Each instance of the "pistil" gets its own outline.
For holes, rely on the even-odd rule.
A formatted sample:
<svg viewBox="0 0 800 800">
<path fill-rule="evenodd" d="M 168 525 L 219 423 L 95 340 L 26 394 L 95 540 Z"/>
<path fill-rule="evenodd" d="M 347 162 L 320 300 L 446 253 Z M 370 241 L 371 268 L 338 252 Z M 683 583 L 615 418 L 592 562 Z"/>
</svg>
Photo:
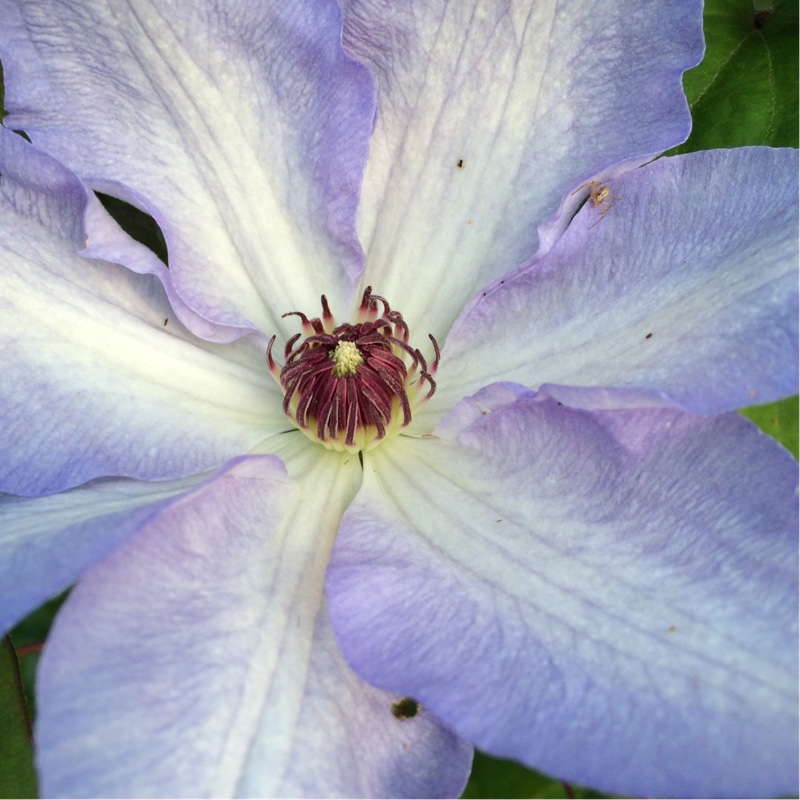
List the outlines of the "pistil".
<svg viewBox="0 0 800 800">
<path fill-rule="evenodd" d="M 357 367 L 364 364 L 364 359 L 355 343 L 351 341 L 339 341 L 330 356 L 334 363 L 334 377 L 341 378 L 348 374 L 353 375 L 357 375 Z"/>
</svg>

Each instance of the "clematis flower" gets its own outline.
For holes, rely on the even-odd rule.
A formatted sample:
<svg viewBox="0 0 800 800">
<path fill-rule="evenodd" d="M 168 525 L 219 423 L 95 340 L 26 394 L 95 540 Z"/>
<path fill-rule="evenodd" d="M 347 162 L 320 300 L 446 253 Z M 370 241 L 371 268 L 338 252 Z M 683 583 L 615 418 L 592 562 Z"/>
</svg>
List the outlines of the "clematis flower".
<svg viewBox="0 0 800 800">
<path fill-rule="evenodd" d="M 797 791 L 797 624 L 796 463 L 734 409 L 794 393 L 797 386 L 797 153 L 758 147 L 649 160 L 689 133 L 679 75 L 701 57 L 699 2 L 381 4 L 373 2 L 225 3 L 0 1 L 0 41 L 10 113 L 0 136 L 3 361 L 0 568 L 5 630 L 44 600 L 77 582 L 53 626 L 40 665 L 36 741 L 43 794 L 69 795 L 454 795 L 465 785 L 473 744 L 570 780 L 628 794 L 757 795 Z M 168 244 L 169 267 L 122 231 L 101 207 L 94 190 L 120 197 L 154 216 Z"/>
</svg>

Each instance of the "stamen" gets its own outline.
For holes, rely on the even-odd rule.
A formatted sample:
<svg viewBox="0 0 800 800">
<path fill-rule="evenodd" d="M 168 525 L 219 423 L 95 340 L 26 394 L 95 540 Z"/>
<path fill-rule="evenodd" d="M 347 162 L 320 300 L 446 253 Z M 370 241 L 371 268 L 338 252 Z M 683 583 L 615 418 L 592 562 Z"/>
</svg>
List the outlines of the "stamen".
<svg viewBox="0 0 800 800">
<path fill-rule="evenodd" d="M 414 409 L 434 394 L 436 384 L 432 376 L 438 366 L 440 354 L 436 340 L 430 335 L 436 357 L 429 368 L 421 352 L 409 345 L 409 329 L 400 312 L 391 309 L 388 301 L 367 287 L 362 296 L 355 324 L 336 325 L 325 295 L 321 298 L 322 318 L 309 319 L 304 313 L 293 311 L 283 316 L 299 316 L 305 337 L 298 333 L 288 340 L 284 349 L 285 366 L 277 366 L 272 354 L 275 337 L 270 340 L 266 356 L 270 371 L 284 392 L 283 408 L 285 413 L 307 436 L 329 448 L 357 452 L 374 447 L 387 436 L 394 435 L 411 422 Z M 422 392 L 427 381 L 428 392 Z"/>
</svg>

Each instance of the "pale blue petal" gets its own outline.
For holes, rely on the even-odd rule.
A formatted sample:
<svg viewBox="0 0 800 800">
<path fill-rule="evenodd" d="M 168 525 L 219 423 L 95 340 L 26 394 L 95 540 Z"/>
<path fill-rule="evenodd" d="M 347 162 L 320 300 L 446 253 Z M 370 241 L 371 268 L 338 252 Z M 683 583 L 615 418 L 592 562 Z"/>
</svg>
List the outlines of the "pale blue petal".
<svg viewBox="0 0 800 800">
<path fill-rule="evenodd" d="M 368 70 L 346 57 L 341 47 L 341 14 L 334 0 L 304 0 L 300 2 L 176 2 L 153 0 L 19 3 L 0 1 L 0 53 L 5 67 L 7 126 L 25 130 L 36 144 L 65 163 L 90 184 L 108 188 L 113 181 L 124 186 L 159 223 L 166 238 L 175 288 L 199 316 L 227 326 L 276 331 L 281 313 L 316 306 L 323 291 L 337 310 L 348 304 L 364 261 L 355 233 L 355 211 L 374 115 L 374 85 Z"/>
<path fill-rule="evenodd" d="M 636 796 L 772 796 L 797 792 L 797 465 L 786 451 L 738 415 L 695 417 L 667 409 L 589 413 L 517 393 L 508 387 L 496 387 L 465 400 L 439 439 L 398 439 L 365 455 L 365 483 L 341 524 L 328 574 L 329 601 L 335 630 L 347 660 L 372 684 L 416 697 L 460 733 L 491 753 L 519 759 L 554 776 L 610 792 Z"/>
<path fill-rule="evenodd" d="M 0 630 L 7 631 L 17 622 L 44 602 L 73 584 L 87 569 L 103 560 L 138 531 L 168 500 L 199 482 L 199 476 L 170 482 L 150 483 L 125 479 L 107 479 L 49 497 L 32 499 L 0 494 L 0 595 L 3 599 L 0 609 Z"/>
<path fill-rule="evenodd" d="M 344 1 L 345 48 L 372 68 L 378 85 L 378 112 L 359 210 L 359 234 L 368 256 L 365 280 L 405 314 L 413 330 L 443 338 L 464 303 L 487 282 L 521 265 L 538 249 L 537 227 L 554 214 L 565 222 L 580 202 L 579 194 L 569 198 L 559 210 L 565 190 L 632 160 L 635 165 L 687 138 L 691 120 L 681 84 L 681 73 L 698 62 L 702 53 L 702 3 L 697 0 L 600 0 L 536 0 L 426 0 L 392 3 L 381 0 Z"/>
<path fill-rule="evenodd" d="M 518 382 L 544 391 L 565 403 L 590 409 L 670 404 L 696 413 L 715 413 L 796 394 L 798 382 L 798 301 L 797 150 L 741 147 L 734 150 L 707 151 L 660 160 L 608 183 L 616 198 L 606 216 L 589 201 L 556 247 L 538 262 L 487 287 L 467 307 L 447 338 L 434 401 L 442 411 L 451 408 L 459 398 L 494 380 Z"/>
<path fill-rule="evenodd" d="M 73 175 L 10 132 L 0 129 L 0 160 L 14 168 L 4 171 L 0 204 L 0 235 L 3 267 L 0 271 L 0 338 L 4 363 L 0 383 L 0 446 L 3 456 L 0 491 L 24 495 L 48 494 L 108 475 L 164 480 L 209 470 L 287 427 L 281 408 L 280 392 L 266 370 L 263 341 L 241 341 L 224 347 L 207 344 L 193 337 L 177 320 L 156 277 L 136 275 L 117 265 L 81 258 L 73 253 L 82 243 L 81 217 L 87 195 Z"/>
<path fill-rule="evenodd" d="M 394 697 L 368 687 L 346 667 L 331 633 L 323 596 L 324 569 L 340 517 L 360 480 L 360 465 L 345 454 L 325 453 L 301 480 L 293 480 L 275 457 L 252 457 L 231 463 L 201 487 L 165 505 L 143 525 L 140 534 L 81 580 L 58 616 L 41 663 L 37 744 L 43 794 L 62 796 L 437 796 L 461 791 L 469 769 L 472 749 L 426 715 L 401 721 L 392 712 Z"/>
<path fill-rule="evenodd" d="M 84 226 L 87 232 L 86 245 L 80 251 L 80 255 L 122 265 L 139 274 L 152 274 L 159 278 L 175 315 L 195 335 L 207 341 L 227 343 L 241 337 L 246 331 L 240 328 L 220 325 L 202 317 L 186 304 L 174 288 L 173 273 L 161 259 L 148 247 L 134 239 L 122 229 L 106 210 L 94 194 L 90 192 L 84 217 Z M 93 181 L 94 188 L 107 194 L 129 201 L 139 200 L 132 193 L 117 184 L 111 185 L 107 182 Z M 139 201 L 131 203 L 135 206 L 145 205 Z"/>
</svg>

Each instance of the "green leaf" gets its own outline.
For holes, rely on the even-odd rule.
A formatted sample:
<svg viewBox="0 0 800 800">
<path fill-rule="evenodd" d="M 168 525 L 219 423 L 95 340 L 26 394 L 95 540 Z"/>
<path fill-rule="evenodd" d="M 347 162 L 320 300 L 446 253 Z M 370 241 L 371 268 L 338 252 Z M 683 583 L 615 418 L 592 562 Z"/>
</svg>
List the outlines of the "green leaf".
<svg viewBox="0 0 800 800">
<path fill-rule="evenodd" d="M 166 264 L 168 263 L 168 255 L 166 241 L 160 228 L 153 218 L 130 204 L 117 198 L 96 191 L 96 195 L 106 210 L 129 235 L 149 248 Z"/>
<path fill-rule="evenodd" d="M 798 416 L 799 408 L 798 397 L 794 396 L 780 401 L 768 404 L 746 408 L 741 412 L 764 431 L 776 439 L 798 459 Z"/>
<path fill-rule="evenodd" d="M 462 797 L 472 799 L 502 797 L 507 798 L 591 798 L 609 797 L 574 785 L 568 785 L 537 772 L 530 770 L 515 762 L 493 758 L 476 750 L 473 766 L 472 775 Z"/>
<path fill-rule="evenodd" d="M 28 705 L 28 712 L 31 719 L 35 719 L 36 713 L 36 703 L 35 680 L 41 646 L 47 637 L 57 611 L 65 601 L 69 594 L 69 590 L 48 601 L 19 622 L 10 632 L 11 639 L 19 653 L 24 652 L 18 659 L 23 688 Z"/>
<path fill-rule="evenodd" d="M 751 145 L 798 147 L 798 17 L 797 0 L 786 2 L 759 3 L 759 9 L 754 8 L 753 0 L 706 0 L 704 17 L 706 52 L 703 62 L 684 76 L 684 85 L 693 117 L 693 130 L 688 142 L 674 149 L 671 154 L 707 149 Z"/>
<path fill-rule="evenodd" d="M 29 798 L 37 797 L 37 784 L 33 761 L 30 726 L 19 673 L 17 658 L 13 645 L 8 637 L 4 637 L 0 651 L 0 798 Z"/>
</svg>

